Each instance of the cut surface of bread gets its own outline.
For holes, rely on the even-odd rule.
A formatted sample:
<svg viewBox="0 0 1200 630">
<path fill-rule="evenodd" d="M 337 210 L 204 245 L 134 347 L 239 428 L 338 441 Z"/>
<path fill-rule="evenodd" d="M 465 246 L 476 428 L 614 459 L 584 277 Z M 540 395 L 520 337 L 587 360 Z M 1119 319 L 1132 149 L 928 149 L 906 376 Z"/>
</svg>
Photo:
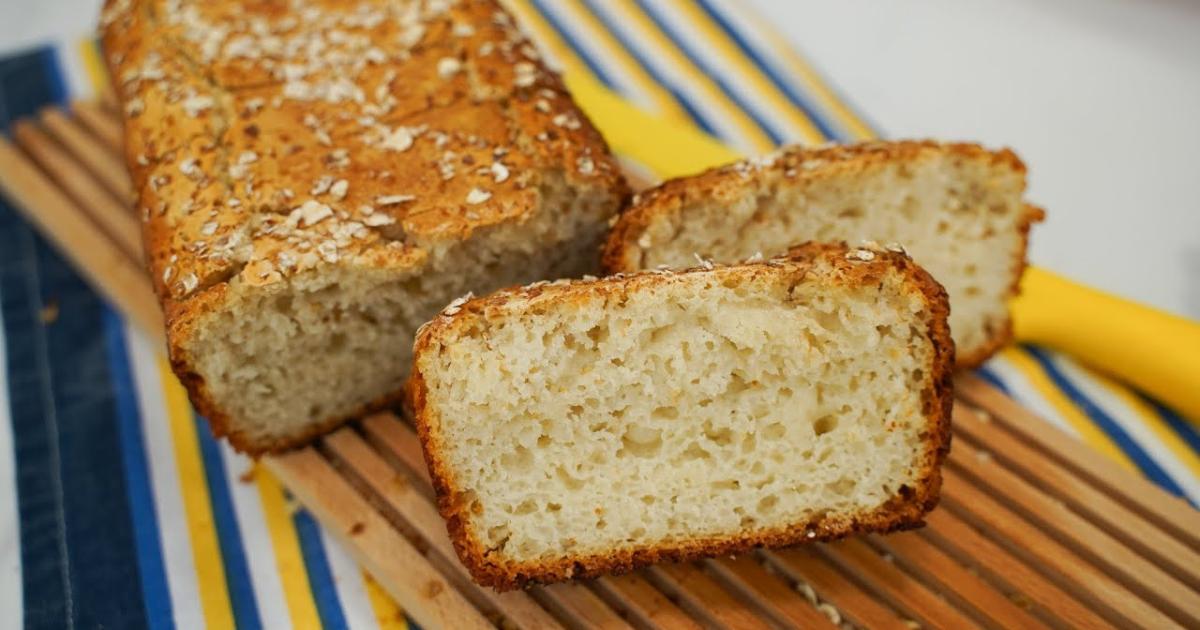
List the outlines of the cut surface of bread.
<svg viewBox="0 0 1200 630">
<path fill-rule="evenodd" d="M 950 319 L 960 367 L 973 367 L 983 362 L 1012 337 L 1007 302 L 1014 296 L 1024 267 L 1029 227 L 1044 217 L 1042 211 L 1024 203 L 1025 167 L 1011 150 L 990 151 L 973 144 L 943 144 L 925 141 L 897 141 L 807 149 L 797 147 L 668 182 L 640 194 L 615 226 L 606 245 L 605 264 L 611 272 L 626 272 L 665 265 L 678 268 L 693 265 L 696 255 L 727 263 L 760 253 L 770 257 L 806 240 L 899 243 L 946 288 L 952 305 Z"/>
<path fill-rule="evenodd" d="M 595 270 L 608 221 L 626 199 L 626 186 L 604 142 L 508 15 L 494 0 L 333 2 L 217 0 L 108 0 L 101 21 L 105 54 L 124 111 L 127 159 L 143 216 L 148 266 L 165 312 L 171 361 L 199 411 L 240 450 L 257 453 L 292 447 L 354 416 L 399 399 L 410 364 L 415 329 L 456 296 L 550 277 L 575 276 Z"/>
<path fill-rule="evenodd" d="M 689 558 L 918 526 L 939 495 L 941 461 L 948 448 L 953 358 L 944 289 L 902 253 L 811 244 L 768 262 L 547 284 L 502 291 L 487 298 L 454 303 L 418 333 L 409 399 L 444 517 L 459 556 L 477 581 L 500 589 L 627 570 L 653 562 Z"/>
</svg>

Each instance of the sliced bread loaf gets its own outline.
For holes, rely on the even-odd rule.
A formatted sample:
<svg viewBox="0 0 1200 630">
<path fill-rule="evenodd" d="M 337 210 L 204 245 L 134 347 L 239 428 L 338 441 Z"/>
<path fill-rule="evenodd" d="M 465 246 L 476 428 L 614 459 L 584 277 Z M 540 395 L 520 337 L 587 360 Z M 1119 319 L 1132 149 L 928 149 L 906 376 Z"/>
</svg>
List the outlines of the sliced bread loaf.
<svg viewBox="0 0 1200 630">
<path fill-rule="evenodd" d="M 451 305 L 418 333 L 409 399 L 444 517 L 459 556 L 478 582 L 500 589 L 626 570 L 657 561 L 689 558 L 918 526 L 938 499 L 940 464 L 948 447 L 953 359 L 944 289 L 905 255 L 885 250 L 811 244 L 771 261 L 569 282 L 541 283 Z"/>
<path fill-rule="evenodd" d="M 408 353 L 416 328 L 457 295 L 549 278 L 595 272 L 608 220 L 626 200 L 626 186 L 603 140 L 498 2 L 323 2 L 308 4 L 233 0 L 108 0 L 101 20 L 106 58 L 124 109 L 127 158 L 144 223 L 147 263 L 165 314 L 171 363 L 197 408 L 237 449 L 254 454 L 290 448 L 365 412 L 399 402 L 411 360 Z"/>
<path fill-rule="evenodd" d="M 977 366 L 1008 341 L 1012 333 L 1006 302 L 1015 295 L 1024 265 L 1029 227 L 1044 217 L 1042 211 L 1024 203 L 1025 166 L 1010 150 L 990 151 L 976 145 L 902 141 L 807 149 L 792 147 L 771 156 L 741 162 L 693 176 L 669 181 L 640 195 L 618 221 L 606 245 L 605 260 L 609 271 L 625 272 L 665 265 L 679 268 L 693 264 L 695 254 L 727 263 L 761 252 L 769 257 L 807 240 L 858 242 L 863 239 L 901 243 L 948 291 L 952 306 L 950 323 L 961 367 Z"/>
</svg>

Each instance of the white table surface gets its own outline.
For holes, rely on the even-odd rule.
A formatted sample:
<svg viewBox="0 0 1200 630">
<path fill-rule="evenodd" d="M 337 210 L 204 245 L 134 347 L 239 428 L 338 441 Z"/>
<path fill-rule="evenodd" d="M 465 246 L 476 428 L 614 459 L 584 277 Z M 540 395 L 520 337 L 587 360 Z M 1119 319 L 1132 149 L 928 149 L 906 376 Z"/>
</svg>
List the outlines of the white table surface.
<svg viewBox="0 0 1200 630">
<path fill-rule="evenodd" d="M 805 53 L 886 136 L 974 140 L 1013 147 L 1030 166 L 1030 199 L 1048 209 L 1049 219 L 1034 230 L 1032 261 L 1079 281 L 1200 320 L 1200 0 L 852 0 L 747 0 Z M 0 0 L 0 53 L 55 39 L 72 43 L 93 27 L 99 4 L 98 0 Z"/>
</svg>

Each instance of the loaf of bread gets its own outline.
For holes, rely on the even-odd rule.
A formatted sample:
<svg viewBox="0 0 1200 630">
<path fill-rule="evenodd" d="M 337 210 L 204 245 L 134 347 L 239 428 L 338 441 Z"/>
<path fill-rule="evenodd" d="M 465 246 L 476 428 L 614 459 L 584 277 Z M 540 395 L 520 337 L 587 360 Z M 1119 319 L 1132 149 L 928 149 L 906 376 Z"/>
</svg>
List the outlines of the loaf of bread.
<svg viewBox="0 0 1200 630">
<path fill-rule="evenodd" d="M 279 1 L 109 0 L 102 17 L 103 50 L 124 109 L 128 163 L 136 185 L 150 269 L 166 315 L 171 362 L 197 407 L 235 447 L 253 454 L 290 447 L 365 411 L 399 400 L 411 361 L 413 332 L 455 296 L 551 277 L 578 276 L 596 268 L 606 223 L 627 197 L 626 186 L 604 142 L 495 0 Z"/>
<path fill-rule="evenodd" d="M 665 183 L 638 196 L 617 223 L 606 245 L 605 266 L 614 272 L 693 264 L 696 255 L 728 263 L 760 252 L 768 257 L 807 240 L 899 243 L 948 290 L 952 306 L 950 320 L 960 367 L 973 367 L 983 362 L 1012 337 L 1007 301 L 1015 295 L 1025 261 L 1030 226 L 1043 218 L 1043 211 L 1024 203 L 1025 166 L 1010 150 L 988 151 L 976 145 L 902 141 L 807 149 L 793 147 L 764 158 L 753 159 Z"/>
<path fill-rule="evenodd" d="M 417 334 L 410 403 L 442 512 L 460 558 L 478 582 L 501 589 L 630 569 L 660 560 L 676 560 L 919 526 L 938 498 L 941 462 L 948 447 L 954 350 L 947 323 L 947 299 L 941 286 L 902 253 L 878 249 L 808 244 L 779 259 L 729 266 L 706 264 L 693 270 L 650 272 L 592 280 L 541 283 L 451 305 Z"/>
</svg>

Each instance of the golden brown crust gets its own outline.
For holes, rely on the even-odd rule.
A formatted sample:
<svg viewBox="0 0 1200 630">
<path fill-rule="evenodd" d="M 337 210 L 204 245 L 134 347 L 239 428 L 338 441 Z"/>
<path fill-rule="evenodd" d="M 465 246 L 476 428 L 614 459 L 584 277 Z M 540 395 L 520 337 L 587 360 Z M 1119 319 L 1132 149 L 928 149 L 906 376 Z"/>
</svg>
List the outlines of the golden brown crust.
<svg viewBox="0 0 1200 630">
<path fill-rule="evenodd" d="M 688 205 L 702 201 L 734 200 L 746 190 L 760 189 L 771 178 L 785 173 L 794 186 L 804 186 L 806 182 L 838 176 L 847 172 L 859 172 L 874 164 L 912 161 L 932 151 L 971 160 L 981 160 L 1008 167 L 1019 173 L 1025 173 L 1026 167 L 1016 154 L 1008 149 L 992 151 L 973 143 L 942 143 L 926 140 L 881 141 L 813 148 L 789 147 L 767 157 L 746 160 L 708 170 L 696 175 L 673 179 L 638 194 L 614 224 L 602 253 L 602 265 L 608 273 L 631 272 L 642 268 L 639 240 L 654 220 L 664 217 L 682 220 L 679 216 Z M 1044 210 L 1029 205 L 1017 225 L 1021 236 L 1020 255 L 1014 260 L 1008 299 L 1018 294 L 1020 278 L 1025 266 L 1029 231 L 1032 225 L 1044 219 Z M 958 357 L 958 369 L 970 369 L 980 365 L 1011 340 L 1011 321 L 1006 320 L 983 347 Z"/>
<path fill-rule="evenodd" d="M 923 526 L 923 515 L 937 506 L 941 484 L 940 468 L 950 448 L 954 346 L 947 321 L 949 306 L 944 288 L 903 253 L 876 249 L 864 250 L 837 244 L 807 243 L 792 249 L 785 257 L 759 263 L 658 273 L 646 272 L 594 280 L 543 283 L 498 292 L 489 297 L 453 304 L 417 334 L 414 369 L 408 384 L 406 403 L 417 427 L 442 513 L 458 556 L 478 583 L 503 590 L 556 581 L 630 571 L 654 563 L 740 553 L 758 547 L 778 547 L 807 542 L 835 540 L 855 533 L 895 531 Z M 471 530 L 467 502 L 460 499 L 464 491 L 443 458 L 439 418 L 428 403 L 428 392 L 419 356 L 425 352 L 437 352 L 438 343 L 512 301 L 527 302 L 531 308 L 552 302 L 578 300 L 583 293 L 621 294 L 683 274 L 738 273 L 749 283 L 758 274 L 778 272 L 773 267 L 788 264 L 801 278 L 817 259 L 832 262 L 844 284 L 876 285 L 885 273 L 898 272 L 908 287 L 920 294 L 925 304 L 926 334 L 934 349 L 928 387 L 922 392 L 923 410 L 929 425 L 915 487 L 903 487 L 892 499 L 873 511 L 849 516 L 821 518 L 776 529 L 745 534 L 691 539 L 652 547 L 614 550 L 606 553 L 570 556 L 544 562 L 508 563 L 495 559 Z M 870 261 L 856 258 L 859 251 L 870 251 Z"/>
<path fill-rule="evenodd" d="M 606 143 L 496 0 L 452 0 L 445 2 L 293 2 L 108 0 L 100 18 L 105 59 L 124 110 L 127 160 L 143 218 L 147 264 L 165 313 L 172 364 L 188 378 L 191 397 L 222 432 L 230 423 L 195 371 L 191 345 L 196 328 L 210 315 L 224 310 L 234 295 L 288 283 L 298 275 L 340 266 L 401 270 L 421 267 L 431 251 L 453 246 L 494 225 L 521 223 L 544 209 L 541 186 L 550 176 L 563 177 L 572 188 L 610 193 L 615 208 L 629 193 Z M 233 444 L 252 452 L 280 447 L 240 439 L 232 432 Z"/>
</svg>

